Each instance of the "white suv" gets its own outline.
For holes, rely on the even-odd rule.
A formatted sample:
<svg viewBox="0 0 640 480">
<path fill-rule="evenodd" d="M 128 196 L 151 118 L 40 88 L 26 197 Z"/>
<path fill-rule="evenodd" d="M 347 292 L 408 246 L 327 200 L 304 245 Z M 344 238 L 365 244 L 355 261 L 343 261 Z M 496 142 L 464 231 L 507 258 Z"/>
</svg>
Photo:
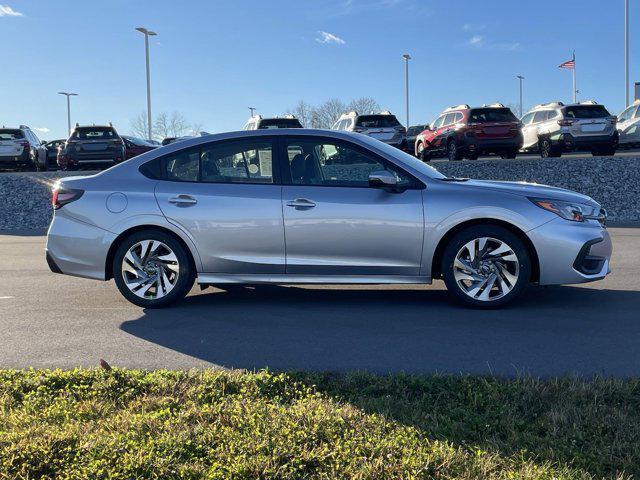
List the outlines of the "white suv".
<svg viewBox="0 0 640 480">
<path fill-rule="evenodd" d="M 288 128 L 303 128 L 299 120 L 294 116 L 290 114 L 287 114 L 281 117 L 264 118 L 260 115 L 255 115 L 249 118 L 243 129 L 246 130 L 271 129 Z"/>
<path fill-rule="evenodd" d="M 360 114 L 354 110 L 343 114 L 332 127 L 332 130 L 340 130 L 361 133 L 403 150 L 407 151 L 406 129 L 391 112 L 385 111 L 375 114 Z"/>
<path fill-rule="evenodd" d="M 599 155 L 609 156 L 614 155 L 618 144 L 618 133 L 616 129 L 616 117 L 610 114 L 604 106 L 592 101 L 587 101 L 579 103 L 566 105 L 561 102 L 555 102 L 537 105 L 521 118 L 524 151 L 538 151 L 542 157 L 559 157 L 564 151 L 590 151 L 594 156 Z"/>
<path fill-rule="evenodd" d="M 33 131 L 27 126 L 21 125 L 17 128 L 7 128 L 3 126 L 0 130 L 0 167 L 16 169 L 21 170 L 26 169 L 47 170 L 48 166 L 47 153 L 46 148 Z"/>
<path fill-rule="evenodd" d="M 618 115 L 617 128 L 619 135 L 619 143 L 621 148 L 630 148 L 640 146 L 640 100 L 635 100 L 634 103 Z"/>
</svg>

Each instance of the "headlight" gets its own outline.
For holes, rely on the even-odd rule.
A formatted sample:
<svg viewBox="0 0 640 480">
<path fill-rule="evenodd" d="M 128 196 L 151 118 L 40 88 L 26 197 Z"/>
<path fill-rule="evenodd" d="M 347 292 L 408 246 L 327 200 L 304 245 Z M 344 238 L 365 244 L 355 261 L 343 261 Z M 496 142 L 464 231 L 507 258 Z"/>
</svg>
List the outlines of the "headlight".
<svg viewBox="0 0 640 480">
<path fill-rule="evenodd" d="M 588 219 L 596 219 L 600 220 L 599 215 L 600 207 L 587 204 L 574 202 L 570 202 L 552 199 L 529 198 L 534 204 L 563 218 L 571 221 L 582 222 Z"/>
</svg>

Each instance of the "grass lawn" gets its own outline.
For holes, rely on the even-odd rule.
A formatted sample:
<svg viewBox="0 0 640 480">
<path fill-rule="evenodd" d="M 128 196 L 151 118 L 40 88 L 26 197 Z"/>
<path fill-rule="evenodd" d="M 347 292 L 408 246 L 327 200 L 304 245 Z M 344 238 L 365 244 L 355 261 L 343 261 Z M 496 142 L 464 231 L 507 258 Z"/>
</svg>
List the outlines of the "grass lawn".
<svg viewBox="0 0 640 480">
<path fill-rule="evenodd" d="M 0 479 L 140 479 L 204 478 L 217 479 L 575 479 L 640 477 L 640 387 L 637 381 L 563 379 L 544 381 L 529 379 L 506 380 L 475 377 L 291 373 L 287 374 L 204 371 L 132 371 L 117 370 L 25 371 L 0 370 Z"/>
</svg>

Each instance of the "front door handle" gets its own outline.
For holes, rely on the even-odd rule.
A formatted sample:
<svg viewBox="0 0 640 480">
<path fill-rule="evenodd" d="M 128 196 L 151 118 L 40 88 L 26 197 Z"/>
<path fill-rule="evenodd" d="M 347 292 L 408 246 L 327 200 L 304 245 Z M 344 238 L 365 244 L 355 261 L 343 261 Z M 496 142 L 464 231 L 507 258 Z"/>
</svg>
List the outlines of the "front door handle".
<svg viewBox="0 0 640 480">
<path fill-rule="evenodd" d="M 285 204 L 290 207 L 293 207 L 297 209 L 307 209 L 312 208 L 316 206 L 316 203 L 307 199 L 301 198 L 297 198 L 297 199 L 290 201 L 289 201 Z"/>
<path fill-rule="evenodd" d="M 180 195 L 168 199 L 169 203 L 171 203 L 178 206 L 189 206 L 197 204 L 197 200 L 193 197 L 189 195 L 184 194 L 180 194 Z"/>
</svg>

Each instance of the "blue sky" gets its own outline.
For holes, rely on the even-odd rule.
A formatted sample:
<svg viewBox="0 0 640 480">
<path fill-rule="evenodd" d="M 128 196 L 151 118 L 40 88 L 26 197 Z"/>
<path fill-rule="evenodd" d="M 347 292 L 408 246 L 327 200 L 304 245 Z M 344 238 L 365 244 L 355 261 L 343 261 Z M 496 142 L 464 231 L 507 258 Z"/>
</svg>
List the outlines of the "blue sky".
<svg viewBox="0 0 640 480">
<path fill-rule="evenodd" d="M 571 71 L 556 68 L 576 50 L 579 97 L 597 99 L 617 114 L 624 105 L 623 0 L 575 0 L 551 1 L 479 0 L 438 1 L 434 0 L 220 1 L 144 1 L 0 0 L 0 124 L 15 125 L 23 123 L 39 129 L 41 138 L 50 139 L 64 136 L 66 125 L 66 103 L 56 92 L 69 89 L 81 95 L 72 100 L 72 122 L 101 123 L 112 121 L 121 133 L 129 132 L 132 119 L 146 108 L 143 36 L 134 27 L 142 25 L 159 32 L 151 43 L 153 113 L 178 111 L 210 132 L 241 129 L 248 116 L 247 106 L 255 106 L 262 115 L 282 114 L 301 99 L 313 104 L 335 97 L 346 101 L 363 96 L 373 97 L 404 122 L 404 68 L 401 54 L 410 52 L 411 123 L 430 122 L 444 107 L 459 103 L 482 104 L 496 101 L 518 104 L 517 74 L 525 75 L 525 107 L 551 100 L 571 98 Z M 640 8 L 631 1 L 631 84 L 640 78 Z"/>
</svg>

